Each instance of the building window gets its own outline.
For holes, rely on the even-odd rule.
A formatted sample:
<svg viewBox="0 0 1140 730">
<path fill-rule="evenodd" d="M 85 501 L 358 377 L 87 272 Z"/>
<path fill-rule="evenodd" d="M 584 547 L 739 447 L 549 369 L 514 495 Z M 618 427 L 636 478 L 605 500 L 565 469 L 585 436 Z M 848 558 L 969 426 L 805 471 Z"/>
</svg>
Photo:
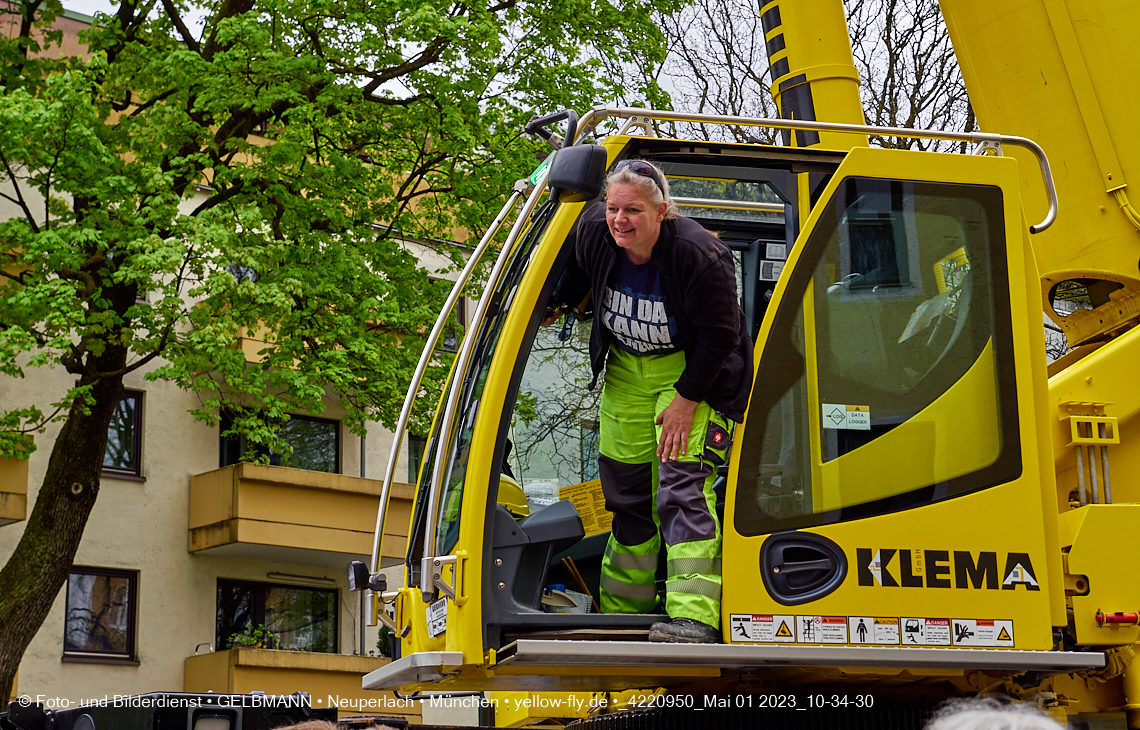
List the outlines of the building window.
<svg viewBox="0 0 1140 730">
<path fill-rule="evenodd" d="M 338 593 L 337 589 L 324 589 L 278 584 L 218 579 L 217 591 L 216 646 L 220 649 L 229 647 L 234 637 L 263 626 L 273 636 L 272 645 L 264 648 L 322 653 L 338 653 L 337 633 L 338 619 L 337 613 Z"/>
<path fill-rule="evenodd" d="M 461 296 L 456 301 L 452 311 L 452 316 L 450 320 L 445 326 L 437 343 L 437 350 L 452 353 L 458 352 L 466 322 L 466 298 Z M 439 282 L 450 287 L 453 282 Z"/>
<path fill-rule="evenodd" d="M 419 476 L 419 472 L 423 459 L 426 448 L 427 439 L 422 437 L 412 435 L 408 435 L 408 484 L 416 484 Z"/>
<path fill-rule="evenodd" d="M 287 458 L 260 445 L 254 446 L 253 453 L 257 455 L 268 456 L 270 464 L 308 470 L 335 473 L 340 473 L 340 421 L 295 415 L 281 427 L 280 438 L 292 447 L 292 455 Z M 220 426 L 220 466 L 227 466 L 241 462 L 248 448 L 244 437 L 224 435 L 233 428 L 233 414 L 223 413 Z"/>
<path fill-rule="evenodd" d="M 142 392 L 126 391 L 116 407 L 109 425 L 103 463 L 103 469 L 108 472 L 136 476 L 141 476 L 142 409 Z"/>
<path fill-rule="evenodd" d="M 137 599 L 137 572 L 102 568 L 77 567 L 72 570 L 67 581 L 64 645 L 64 654 L 88 657 L 101 657 L 133 660 L 135 656 L 136 611 Z"/>
<path fill-rule="evenodd" d="M 228 272 L 239 282 L 249 281 L 255 283 L 260 280 L 260 273 L 252 267 L 242 265 L 235 262 L 226 267 L 226 271 Z"/>
</svg>

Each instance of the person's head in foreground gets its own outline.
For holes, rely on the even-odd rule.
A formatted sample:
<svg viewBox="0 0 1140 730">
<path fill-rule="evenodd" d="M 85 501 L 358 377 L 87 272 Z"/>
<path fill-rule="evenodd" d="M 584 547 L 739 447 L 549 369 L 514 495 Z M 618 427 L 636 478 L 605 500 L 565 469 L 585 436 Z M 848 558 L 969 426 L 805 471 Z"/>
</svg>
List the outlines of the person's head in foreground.
<svg viewBox="0 0 1140 730">
<path fill-rule="evenodd" d="M 939 709 L 924 730 L 1066 730 L 1036 707 L 1028 704 L 1017 704 L 992 698 L 952 700 Z"/>
</svg>

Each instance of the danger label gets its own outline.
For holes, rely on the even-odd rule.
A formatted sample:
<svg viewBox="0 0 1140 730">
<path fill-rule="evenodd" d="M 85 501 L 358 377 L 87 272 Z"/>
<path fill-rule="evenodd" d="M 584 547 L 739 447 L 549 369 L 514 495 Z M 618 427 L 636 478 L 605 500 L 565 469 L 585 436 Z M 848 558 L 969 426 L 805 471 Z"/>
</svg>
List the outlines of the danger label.
<svg viewBox="0 0 1140 730">
<path fill-rule="evenodd" d="M 941 618 L 926 618 L 904 617 L 900 620 L 902 624 L 901 641 L 902 645 L 951 646 L 950 620 Z"/>
<path fill-rule="evenodd" d="M 730 641 L 739 643 L 844 644 L 860 646 L 990 647 L 1011 648 L 1015 646 L 1013 620 L 955 619 L 919 617 L 827 616 L 801 616 L 762 614 L 730 614 Z"/>
<path fill-rule="evenodd" d="M 822 404 L 821 420 L 823 428 L 828 429 L 870 430 L 871 426 L 869 406 L 863 405 L 833 404 Z"/>
<path fill-rule="evenodd" d="M 795 617 L 790 615 L 774 615 L 732 614 L 730 619 L 732 641 L 771 643 L 795 643 L 795 636 L 792 628 L 795 624 Z"/>
<path fill-rule="evenodd" d="M 796 640 L 803 643 L 848 644 L 848 618 L 844 616 L 796 616 L 797 631 Z"/>
<path fill-rule="evenodd" d="M 1013 628 L 1013 622 L 1009 620 L 952 619 L 953 645 L 963 647 L 1014 647 Z"/>
<path fill-rule="evenodd" d="M 896 645 L 900 644 L 899 619 L 892 617 L 859 617 L 853 616 L 848 618 L 848 631 L 851 644 L 882 645 Z"/>
</svg>

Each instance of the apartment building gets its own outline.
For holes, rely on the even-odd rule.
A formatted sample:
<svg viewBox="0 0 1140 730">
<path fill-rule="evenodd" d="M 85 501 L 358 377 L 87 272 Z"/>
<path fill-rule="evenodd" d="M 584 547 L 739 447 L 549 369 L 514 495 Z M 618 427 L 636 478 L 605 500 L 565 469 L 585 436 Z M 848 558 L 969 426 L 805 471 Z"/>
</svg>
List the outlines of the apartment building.
<svg viewBox="0 0 1140 730">
<path fill-rule="evenodd" d="M 271 453 L 267 465 L 240 462 L 246 445 L 220 436 L 227 424 L 211 426 L 189 415 L 199 398 L 168 382 L 148 382 L 142 370 L 126 377 L 126 392 L 110 427 L 99 496 L 68 579 L 21 662 L 15 694 L 69 702 L 154 691 L 309 693 L 316 708 L 335 703 L 347 715 L 405 715 L 413 722 L 476 724 L 477 711 L 425 707 L 387 692 L 362 691 L 360 677 L 384 664 L 377 627 L 369 626 L 361 594 L 348 591 L 345 567 L 351 559 L 369 560 L 380 491 L 393 434 L 372 422 L 364 439 L 346 430 L 334 398 L 322 414 L 296 413 L 283 430 L 294 451 L 288 462 Z M 38 449 L 27 462 L 0 460 L 0 562 L 11 556 L 34 503 L 60 423 L 35 436 Z M 413 494 L 414 469 L 423 443 L 413 440 L 401 450 L 383 562 L 390 567 L 390 584 L 398 584 Z M 56 402 L 74 379 L 61 369 L 31 369 L 24 380 L 0 376 L 0 401 L 8 408 Z M 443 273 L 452 265 L 435 242 L 404 240 L 428 270 Z M 70 43 L 91 18 L 68 12 L 58 24 Z M 250 336 L 238 342 L 250 362 L 256 362 L 262 344 Z M 17 213 L 0 199 L 0 221 Z M 191 211 L 200 201 L 189 200 L 183 208 Z"/>
<path fill-rule="evenodd" d="M 19 666 L 18 694 L 78 699 L 161 690 L 289 693 L 306 690 L 319 707 L 336 697 L 347 700 L 351 714 L 405 714 L 420 719 L 419 704 L 399 703 L 392 694 L 361 691 L 360 677 L 388 661 L 380 657 L 378 628 L 365 625 L 361 594 L 348 591 L 345 566 L 352 559 L 368 560 L 383 474 L 391 448 L 392 433 L 373 423 L 363 440 L 344 429 L 335 402 L 319 415 L 296 414 L 284 430 L 295 451 L 288 463 L 271 454 L 269 466 L 239 462 L 244 445 L 220 436 L 226 425 L 210 426 L 190 416 L 198 397 L 167 382 L 146 382 L 144 371 L 132 373 L 109 432 L 99 499 L 88 524 L 70 576 Z M 0 461 L 0 561 L 11 555 L 44 474 L 59 423 L 36 436 L 37 452 L 26 462 Z M 394 584 L 398 579 L 413 494 L 406 444 L 398 468 L 384 557 Z M 31 370 L 27 379 L 0 378 L 0 400 L 10 407 L 51 402 L 66 391 L 72 376 L 58 370 Z M 239 642 L 263 625 L 270 635 L 260 648 L 227 648 L 236 635 Z M 255 359 L 259 344 L 247 339 L 239 344 Z"/>
</svg>

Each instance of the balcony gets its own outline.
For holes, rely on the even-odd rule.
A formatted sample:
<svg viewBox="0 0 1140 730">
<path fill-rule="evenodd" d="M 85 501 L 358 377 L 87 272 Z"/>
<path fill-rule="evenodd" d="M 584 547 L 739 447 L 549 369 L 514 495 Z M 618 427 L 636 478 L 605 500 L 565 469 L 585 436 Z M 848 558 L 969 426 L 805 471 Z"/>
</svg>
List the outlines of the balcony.
<svg viewBox="0 0 1140 730">
<path fill-rule="evenodd" d="M 243 352 L 246 362 L 256 364 L 263 362 L 265 358 L 264 351 L 273 347 L 269 341 L 271 334 L 267 328 L 263 326 L 254 329 L 243 327 L 238 330 L 237 344 Z"/>
<path fill-rule="evenodd" d="M 390 691 L 362 690 L 360 681 L 364 675 L 388 663 L 389 659 L 331 654 L 268 650 L 245 647 L 188 657 L 185 661 L 184 691 L 189 692 L 207 692 L 245 694 L 255 691 L 263 691 L 271 695 L 288 695 L 298 691 L 308 692 L 314 709 L 337 704 L 340 715 L 403 716 L 415 725 L 422 722 L 421 707 L 418 701 L 401 701 Z"/>
<path fill-rule="evenodd" d="M 6 525 L 25 520 L 27 511 L 28 465 L 28 460 L 8 459 L 0 459 L 0 526 Z M 402 528 L 406 533 L 406 527 Z"/>
<path fill-rule="evenodd" d="M 196 554 L 323 566 L 341 569 L 352 559 L 367 559 L 371 554 L 375 521 L 382 481 L 292 468 L 241 463 L 191 477 L 189 520 L 189 552 Z M 403 561 L 415 489 L 411 485 L 396 483 L 392 488 L 382 564 L 389 565 Z"/>
</svg>

